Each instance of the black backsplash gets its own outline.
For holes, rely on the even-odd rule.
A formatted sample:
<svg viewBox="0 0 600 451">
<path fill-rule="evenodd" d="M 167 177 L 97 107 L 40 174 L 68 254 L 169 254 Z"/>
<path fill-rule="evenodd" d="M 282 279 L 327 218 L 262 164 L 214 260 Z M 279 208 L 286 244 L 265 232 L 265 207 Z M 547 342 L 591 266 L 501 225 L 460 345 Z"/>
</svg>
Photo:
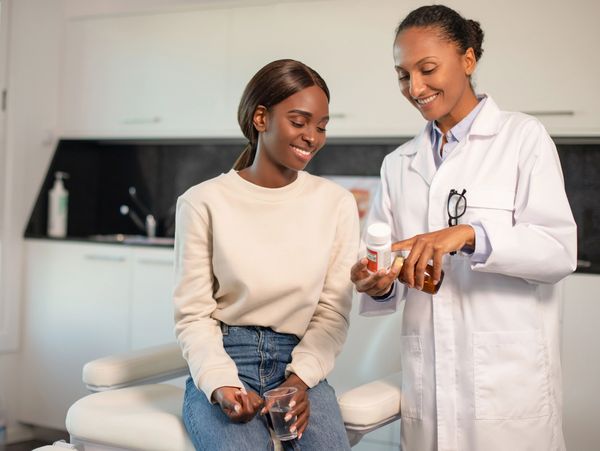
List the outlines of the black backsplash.
<svg viewBox="0 0 600 451">
<path fill-rule="evenodd" d="M 83 238 L 96 234 L 129 233 L 134 234 L 140 232 L 129 218 L 120 214 L 119 207 L 123 204 L 132 205 L 128 193 L 129 186 L 135 186 L 140 198 L 158 219 L 158 236 L 173 236 L 174 205 L 178 196 L 191 186 L 228 171 L 243 148 L 243 141 L 230 139 L 214 140 L 60 140 L 40 191 L 25 232 L 25 237 L 46 237 L 47 206 L 47 194 L 53 183 L 55 170 L 67 172 L 71 177 L 64 183 L 69 192 L 69 209 L 68 226 L 69 236 Z M 579 259 L 591 262 L 592 266 L 581 270 L 591 272 L 600 272 L 600 161 L 600 139 L 562 139 L 556 139 L 565 178 L 566 189 L 578 227 L 578 243 Z M 306 168 L 311 173 L 322 175 L 378 176 L 383 157 L 407 140 L 402 138 L 346 139 L 332 138 Z"/>
<path fill-rule="evenodd" d="M 46 235 L 48 199 L 47 192 L 52 187 L 55 171 L 66 171 L 70 177 L 64 182 L 69 194 L 68 232 L 70 237 L 85 237 L 96 234 L 127 233 L 140 233 L 129 217 L 120 214 L 119 207 L 124 204 L 132 206 L 127 189 L 134 185 L 140 198 L 158 219 L 158 236 L 172 236 L 174 207 L 177 197 L 190 187 L 229 170 L 244 147 L 244 142 L 240 140 L 217 140 L 61 140 L 49 168 L 32 213 L 25 233 L 26 237 L 42 237 Z M 384 156 L 406 140 L 380 140 L 365 142 L 354 140 L 351 144 L 342 140 L 330 142 L 320 151 L 307 168 L 311 173 L 333 175 L 364 175 L 377 176 Z"/>
</svg>

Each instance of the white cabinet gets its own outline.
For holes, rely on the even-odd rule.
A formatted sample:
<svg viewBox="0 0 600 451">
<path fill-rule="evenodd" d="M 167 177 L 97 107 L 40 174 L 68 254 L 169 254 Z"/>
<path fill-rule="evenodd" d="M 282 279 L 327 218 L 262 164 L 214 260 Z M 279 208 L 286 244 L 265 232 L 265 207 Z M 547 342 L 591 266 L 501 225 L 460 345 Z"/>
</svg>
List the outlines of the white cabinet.
<svg viewBox="0 0 600 451">
<path fill-rule="evenodd" d="M 82 367 L 88 361 L 102 356 L 174 341 L 171 303 L 173 250 L 118 245 L 96 244 L 41 240 L 28 240 L 26 244 L 26 294 L 24 322 L 21 398 L 19 421 L 47 427 L 63 429 L 66 412 L 73 402 L 88 393 L 81 380 Z"/>
<path fill-rule="evenodd" d="M 159 12 L 67 19 L 62 84 L 62 134 L 66 136 L 121 137 L 218 137 L 241 136 L 236 120 L 238 102 L 244 87 L 254 73 L 267 62 L 281 58 L 296 58 L 313 67 L 326 79 L 332 94 L 329 136 L 412 136 L 422 128 L 424 121 L 416 109 L 401 96 L 393 66 L 392 47 L 396 25 L 407 13 L 422 4 L 416 0 L 380 0 L 376 4 L 362 0 L 293 1 L 257 6 L 240 4 L 182 12 Z M 479 20 L 485 33 L 484 54 L 474 78 L 477 91 L 491 94 L 502 109 L 536 113 L 553 135 L 600 135 L 600 91 L 592 89 L 600 77 L 600 60 L 587 54 L 591 44 L 600 41 L 600 29 L 594 22 L 600 11 L 600 3 L 577 0 L 571 3 L 509 0 L 500 8 L 491 7 L 489 2 L 454 0 L 450 5 L 466 16 Z"/>
<path fill-rule="evenodd" d="M 581 451 L 596 451 L 600 442 L 600 430 L 597 425 L 600 417 L 600 396 L 598 386 L 600 379 L 600 354 L 598 350 L 598 321 L 600 317 L 600 275 L 584 274 L 574 274 L 565 279 L 564 286 L 562 353 L 564 416 L 564 430 L 567 449 Z"/>
<path fill-rule="evenodd" d="M 330 114 L 331 118 L 327 128 L 329 136 L 372 136 L 413 135 L 422 128 L 424 121 L 415 108 L 409 105 L 400 93 L 392 57 L 392 45 L 398 16 L 391 11 L 398 11 L 397 2 L 379 2 L 376 7 L 370 2 L 352 2 L 326 1 L 312 7 L 302 2 L 283 3 L 275 7 L 240 8 L 233 10 L 230 45 L 230 51 L 236 70 L 230 74 L 231 80 L 230 90 L 238 100 L 246 83 L 261 66 L 275 59 L 288 58 L 300 60 L 315 69 L 325 80 L 331 92 Z M 247 23 L 253 23 L 261 32 L 247 40 Z"/>
<path fill-rule="evenodd" d="M 172 298 L 173 284 L 173 249 L 154 249 L 135 249 L 132 261 L 133 268 L 132 277 L 133 291 L 132 289 L 130 322 L 131 334 L 131 348 L 135 349 L 162 344 L 175 341 Z"/>
<path fill-rule="evenodd" d="M 207 10 L 195 12 L 94 18 L 68 20 L 66 25 L 62 85 L 62 134 L 68 136 L 126 136 L 131 137 L 220 135 L 237 128 L 234 110 L 225 109 L 223 100 L 226 90 L 223 74 L 229 71 L 226 52 L 228 15 L 227 10 Z"/>
<path fill-rule="evenodd" d="M 63 428 L 66 411 L 73 401 L 88 393 L 81 380 L 82 365 L 89 360 L 129 349 L 129 272 L 130 258 L 126 249 L 113 246 L 104 246 L 64 243 L 58 244 L 33 240 L 26 245 L 27 273 L 24 318 L 22 377 L 19 421 L 54 428 Z"/>
<path fill-rule="evenodd" d="M 481 91 L 490 92 L 502 109 L 535 113 L 552 135 L 600 135 L 600 91 L 592 88 L 600 77 L 600 58 L 588 52 L 593 43 L 600 43 L 600 29 L 597 25 L 600 3 L 577 0 L 573 2 L 544 1 L 538 0 L 524 2 L 513 0 L 499 8 L 492 8 L 488 2 L 470 2 L 462 0 L 464 13 L 480 20 L 485 33 L 484 52 L 475 80 Z"/>
</svg>

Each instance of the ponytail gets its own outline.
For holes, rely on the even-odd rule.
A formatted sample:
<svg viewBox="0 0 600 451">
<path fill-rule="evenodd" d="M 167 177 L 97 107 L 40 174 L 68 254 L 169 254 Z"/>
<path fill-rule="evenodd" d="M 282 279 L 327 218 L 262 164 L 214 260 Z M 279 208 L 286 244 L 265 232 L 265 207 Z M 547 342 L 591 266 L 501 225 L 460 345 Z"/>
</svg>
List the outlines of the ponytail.
<svg viewBox="0 0 600 451">
<path fill-rule="evenodd" d="M 250 142 L 248 142 L 244 149 L 235 162 L 232 168 L 236 171 L 239 171 L 252 165 L 256 152 L 256 147 Z"/>
</svg>

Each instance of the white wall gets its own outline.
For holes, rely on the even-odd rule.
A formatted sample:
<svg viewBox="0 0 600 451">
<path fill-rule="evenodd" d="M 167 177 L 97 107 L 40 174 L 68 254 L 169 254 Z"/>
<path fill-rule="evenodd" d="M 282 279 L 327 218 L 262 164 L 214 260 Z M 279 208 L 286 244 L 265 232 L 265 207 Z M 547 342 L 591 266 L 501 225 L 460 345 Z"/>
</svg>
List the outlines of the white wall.
<svg viewBox="0 0 600 451">
<path fill-rule="evenodd" d="M 5 0 L 2 13 L 8 15 L 9 22 L 8 79 L 8 99 L 5 141 L 6 184 L 7 190 L 4 202 L 5 227 L 3 236 L 4 270 L 0 302 L 3 302 L 4 321 L 0 321 L 0 398 L 9 421 L 9 440 L 16 410 L 19 376 L 19 328 L 22 293 L 23 233 L 28 217 L 55 146 L 54 131 L 57 125 L 57 110 L 59 78 L 59 65 L 63 27 L 63 8 L 61 0 Z"/>
</svg>

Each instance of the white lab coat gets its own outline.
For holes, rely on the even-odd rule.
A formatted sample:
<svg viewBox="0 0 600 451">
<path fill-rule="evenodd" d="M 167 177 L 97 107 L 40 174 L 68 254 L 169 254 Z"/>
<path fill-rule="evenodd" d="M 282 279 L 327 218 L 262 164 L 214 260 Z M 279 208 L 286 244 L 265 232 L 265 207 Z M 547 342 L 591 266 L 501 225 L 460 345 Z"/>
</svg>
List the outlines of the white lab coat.
<svg viewBox="0 0 600 451">
<path fill-rule="evenodd" d="M 555 284 L 576 268 L 576 226 L 566 197 L 560 164 L 555 146 L 539 121 L 524 114 L 500 111 L 489 96 L 469 131 L 436 172 L 428 129 L 387 156 L 381 168 L 381 185 L 367 222 L 389 222 L 394 241 L 447 227 L 447 200 L 450 189 L 466 189 L 467 209 L 459 223 L 480 222 L 489 239 L 491 253 L 484 264 L 472 264 L 468 255 L 445 255 L 443 262 L 445 278 L 437 295 L 432 296 L 399 284 L 396 296 L 387 302 L 377 302 L 363 294 L 360 298 L 361 315 L 393 313 L 401 300 L 405 300 L 400 351 L 402 367 L 402 446 L 404 451 L 512 451 L 521 450 L 544 451 L 565 450 L 561 414 L 561 377 L 559 347 L 560 286 Z"/>
</svg>

